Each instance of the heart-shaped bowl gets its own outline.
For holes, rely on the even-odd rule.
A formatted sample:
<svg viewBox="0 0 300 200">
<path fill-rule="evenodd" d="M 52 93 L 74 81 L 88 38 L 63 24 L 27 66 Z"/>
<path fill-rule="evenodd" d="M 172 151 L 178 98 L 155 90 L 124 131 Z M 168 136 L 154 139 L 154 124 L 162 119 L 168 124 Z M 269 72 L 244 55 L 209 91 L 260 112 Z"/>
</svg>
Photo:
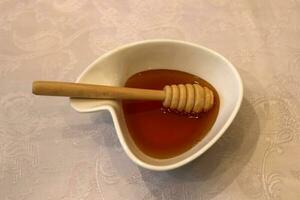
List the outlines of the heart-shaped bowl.
<svg viewBox="0 0 300 200">
<path fill-rule="evenodd" d="M 233 65 L 225 58 L 221 55 L 205 47 L 182 41 L 168 40 L 149 40 L 123 46 L 107 53 L 100 57 L 89 66 L 78 78 L 76 82 L 117 86 L 123 86 L 129 77 L 138 72 L 153 69 L 170 69 L 182 71 L 201 77 L 213 85 L 219 94 L 220 102 L 219 112 L 216 120 L 213 126 L 204 138 L 189 150 L 175 157 L 167 159 L 159 159 L 150 157 L 143 153 L 137 146 L 130 135 L 125 121 L 121 103 L 120 101 L 110 100 L 71 99 L 71 106 L 76 110 L 80 112 L 93 112 L 103 110 L 108 110 L 111 114 L 118 138 L 125 152 L 131 160 L 140 166 L 148 169 L 160 171 L 170 170 L 186 164 L 190 162 L 202 154 L 218 140 L 229 126 L 235 117 L 240 107 L 243 96 L 243 88 L 241 79 L 239 74 Z"/>
</svg>

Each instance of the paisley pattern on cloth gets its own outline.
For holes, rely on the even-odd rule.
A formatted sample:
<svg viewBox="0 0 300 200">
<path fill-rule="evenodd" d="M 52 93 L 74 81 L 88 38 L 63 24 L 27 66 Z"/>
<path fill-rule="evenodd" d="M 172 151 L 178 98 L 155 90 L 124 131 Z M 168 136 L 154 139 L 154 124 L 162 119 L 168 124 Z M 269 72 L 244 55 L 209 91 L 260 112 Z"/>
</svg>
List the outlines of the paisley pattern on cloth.
<svg viewBox="0 0 300 200">
<path fill-rule="evenodd" d="M 213 0 L 209 1 L 199 0 L 128 0 L 124 1 L 112 0 L 53 0 L 35 1 L 1 0 L 0 5 L 0 185 L 0 199 L 7 200 L 97 200 L 135 199 L 182 200 L 233 200 L 237 199 L 256 200 L 296 200 L 300 199 L 300 80 L 300 0 Z M 209 47 L 228 57 L 238 69 L 244 82 L 245 94 L 241 110 L 232 125 L 220 140 L 206 153 L 187 166 L 168 172 L 152 172 L 136 166 L 126 156 L 119 143 L 109 113 L 104 111 L 90 114 L 80 114 L 71 109 L 67 99 L 38 97 L 31 95 L 31 84 L 33 80 L 53 80 L 74 81 L 84 68 L 102 54 L 123 44 L 152 38 L 163 38 L 184 40 Z"/>
</svg>

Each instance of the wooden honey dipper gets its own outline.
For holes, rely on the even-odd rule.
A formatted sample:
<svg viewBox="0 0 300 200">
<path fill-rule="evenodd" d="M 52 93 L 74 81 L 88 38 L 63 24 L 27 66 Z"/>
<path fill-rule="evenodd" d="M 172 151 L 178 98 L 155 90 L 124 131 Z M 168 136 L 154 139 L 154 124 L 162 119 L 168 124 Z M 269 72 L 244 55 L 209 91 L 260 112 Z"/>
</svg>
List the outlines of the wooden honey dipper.
<svg viewBox="0 0 300 200">
<path fill-rule="evenodd" d="M 121 87 L 108 86 L 87 84 L 77 83 L 59 82 L 49 81 L 35 81 L 32 85 L 32 90 L 33 94 L 39 95 L 54 96 L 61 96 L 77 98 L 107 99 L 116 99 L 139 100 L 158 100 L 163 101 L 163 106 L 167 108 L 174 109 L 180 111 L 184 111 L 188 113 L 194 112 L 192 113 L 207 112 L 213 106 L 214 102 L 214 95 L 212 91 L 206 87 L 203 87 L 198 84 L 193 84 L 166 85 L 163 90 L 157 90 L 133 88 Z"/>
</svg>

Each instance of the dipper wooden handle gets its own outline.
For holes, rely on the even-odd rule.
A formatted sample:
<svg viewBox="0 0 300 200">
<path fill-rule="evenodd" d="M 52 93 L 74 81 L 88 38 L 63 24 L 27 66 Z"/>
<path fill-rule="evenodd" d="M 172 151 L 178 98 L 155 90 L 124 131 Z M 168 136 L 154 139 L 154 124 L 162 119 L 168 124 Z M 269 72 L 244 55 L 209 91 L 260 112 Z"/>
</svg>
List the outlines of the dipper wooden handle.
<svg viewBox="0 0 300 200">
<path fill-rule="evenodd" d="M 165 86 L 163 90 L 155 90 L 132 88 L 97 85 L 77 83 L 62 82 L 46 81 L 35 81 L 32 85 L 32 90 L 33 94 L 39 95 L 54 96 L 61 96 L 77 98 L 109 99 L 116 99 L 139 100 L 158 100 L 163 101 L 163 106 L 168 108 L 175 109 L 179 111 L 192 112 L 198 113 L 203 111 L 205 112 L 209 110 L 213 105 L 213 98 L 214 100 L 213 92 L 209 89 L 196 84 L 191 85 L 191 84 L 182 85 L 182 84 L 177 85 Z"/>
</svg>

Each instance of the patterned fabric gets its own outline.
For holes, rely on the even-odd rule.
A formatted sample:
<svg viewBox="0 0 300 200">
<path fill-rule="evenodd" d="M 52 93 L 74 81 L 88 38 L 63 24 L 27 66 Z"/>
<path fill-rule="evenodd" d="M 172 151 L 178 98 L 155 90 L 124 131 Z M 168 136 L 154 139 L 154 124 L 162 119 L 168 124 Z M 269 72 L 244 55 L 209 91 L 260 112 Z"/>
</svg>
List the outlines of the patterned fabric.
<svg viewBox="0 0 300 200">
<path fill-rule="evenodd" d="M 106 200 L 127 199 L 190 200 L 194 199 L 207 200 L 234 200 L 238 199 L 261 200 L 296 200 L 300 199 L 300 72 L 300 0 L 294 0 L 171 0 L 167 1 L 157 0 L 89 0 L 54 0 L 36 1 L 0 0 L 0 163 L 0 200 Z M 39 97 L 31 95 L 31 82 L 38 79 L 51 80 L 74 81 L 84 68 L 102 54 L 123 44 L 153 38 L 164 38 L 185 40 L 206 46 L 219 52 L 229 58 L 238 69 L 244 82 L 245 92 L 244 100 L 236 120 L 220 140 L 205 154 L 189 165 L 169 172 L 154 172 L 137 167 L 125 155 L 117 139 L 110 115 L 106 111 L 89 114 L 81 114 L 74 111 L 66 98 L 55 98 Z"/>
</svg>

